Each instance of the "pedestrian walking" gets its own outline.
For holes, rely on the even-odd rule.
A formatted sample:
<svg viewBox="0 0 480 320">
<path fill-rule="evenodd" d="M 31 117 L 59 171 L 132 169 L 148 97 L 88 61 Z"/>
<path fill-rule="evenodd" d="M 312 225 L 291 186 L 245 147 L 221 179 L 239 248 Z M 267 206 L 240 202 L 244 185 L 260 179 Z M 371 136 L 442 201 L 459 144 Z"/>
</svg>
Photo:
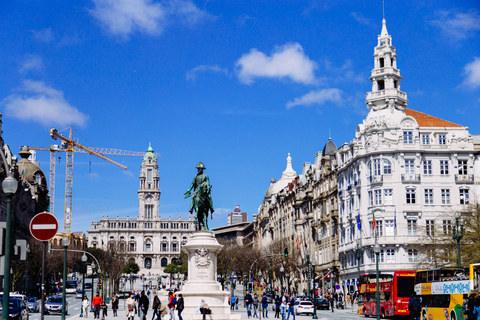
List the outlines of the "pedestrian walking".
<svg viewBox="0 0 480 320">
<path fill-rule="evenodd" d="M 155 316 L 159 319 L 161 318 L 158 311 L 159 308 L 161 303 L 156 293 L 154 293 L 153 296 L 152 310 L 153 310 L 152 320 L 155 320 Z"/>
<path fill-rule="evenodd" d="M 85 295 L 84 298 L 82 302 L 83 314 L 85 318 L 88 318 L 89 302 L 87 297 Z"/>
<path fill-rule="evenodd" d="M 114 296 L 112 300 L 112 307 L 113 317 L 117 317 L 117 312 L 119 304 L 119 299 L 118 301 L 117 295 L 114 295 Z"/>
<path fill-rule="evenodd" d="M 174 315 L 175 308 L 177 301 L 177 300 L 174 293 L 171 290 L 169 293 L 169 304 L 167 305 L 169 309 L 170 315 L 170 320 L 175 320 L 175 313 Z"/>
<path fill-rule="evenodd" d="M 244 300 L 247 310 L 247 317 L 250 319 L 252 316 L 251 310 L 253 301 L 253 299 L 251 295 L 247 289 L 244 299 Z"/>
<path fill-rule="evenodd" d="M 230 309 L 233 310 L 235 309 L 236 299 L 236 298 L 233 294 L 230 299 Z"/>
<path fill-rule="evenodd" d="M 284 292 L 281 299 L 281 303 L 280 308 L 281 310 L 282 320 L 285 320 L 286 315 L 287 303 L 287 297 L 285 292 Z"/>
<path fill-rule="evenodd" d="M 278 298 L 278 294 L 275 298 L 275 316 L 273 317 L 278 318 L 279 318 L 280 310 L 281 301 L 279 297 Z"/>
<path fill-rule="evenodd" d="M 134 294 L 132 292 L 126 302 L 127 304 L 127 308 L 126 315 L 128 320 L 134 320 L 136 304 L 136 302 L 134 298 Z"/>
<path fill-rule="evenodd" d="M 257 294 L 254 294 L 253 302 L 253 306 L 254 310 L 253 318 L 258 318 L 258 314 L 257 313 L 259 302 Z"/>
<path fill-rule="evenodd" d="M 288 303 L 288 311 L 287 320 L 289 319 L 290 315 L 291 313 L 293 317 L 293 320 L 295 320 L 295 314 L 294 310 L 295 300 L 294 296 L 293 296 L 289 298 Z"/>
<path fill-rule="evenodd" d="M 237 295 L 235 295 L 235 302 L 236 300 L 235 306 L 235 310 L 238 310 L 239 300 Z"/>
<path fill-rule="evenodd" d="M 410 314 L 410 320 L 419 320 L 420 318 L 421 306 L 421 302 L 419 297 L 417 297 L 415 290 L 412 294 L 410 299 L 409 300 L 408 307 Z"/>
<path fill-rule="evenodd" d="M 106 306 L 105 301 L 102 301 L 102 305 L 101 303 L 100 307 L 102 315 L 102 320 L 106 320 L 105 319 L 107 316 L 107 304 Z"/>
<path fill-rule="evenodd" d="M 335 300 L 333 296 L 330 296 L 329 300 L 331 307 L 331 312 L 334 312 Z"/>
<path fill-rule="evenodd" d="M 183 295 L 181 294 L 179 294 L 179 298 L 177 302 L 177 311 L 179 319 L 179 320 L 183 320 L 183 316 L 182 318 L 181 314 L 184 309 L 184 302 Z"/>
<path fill-rule="evenodd" d="M 266 294 L 263 294 L 262 301 L 261 299 L 262 307 L 262 315 L 264 318 L 268 318 L 268 300 Z"/>
<path fill-rule="evenodd" d="M 142 290 L 141 293 L 138 306 L 138 312 L 140 320 L 146 320 L 146 318 L 149 306 L 149 300 L 145 293 L 146 292 Z"/>
<path fill-rule="evenodd" d="M 99 319 L 100 313 L 100 307 L 103 301 L 101 295 L 100 297 L 99 292 L 96 292 L 96 295 L 94 296 L 92 300 L 92 304 L 94 311 L 94 319 Z"/>
</svg>

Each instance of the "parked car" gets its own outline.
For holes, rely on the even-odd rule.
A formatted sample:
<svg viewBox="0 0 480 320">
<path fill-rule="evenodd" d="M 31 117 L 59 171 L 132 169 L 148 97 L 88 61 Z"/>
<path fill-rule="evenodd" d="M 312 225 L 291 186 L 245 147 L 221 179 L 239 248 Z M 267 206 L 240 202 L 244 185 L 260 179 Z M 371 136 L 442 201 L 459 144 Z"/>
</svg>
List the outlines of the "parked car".
<svg viewBox="0 0 480 320">
<path fill-rule="evenodd" d="M 329 301 L 326 299 L 317 299 L 317 309 L 322 309 L 329 310 L 330 304 L 329 306 Z"/>
<path fill-rule="evenodd" d="M 296 315 L 303 314 L 312 314 L 313 316 L 314 310 L 314 306 L 312 302 L 310 301 L 297 301 L 294 306 L 294 311 Z"/>
<path fill-rule="evenodd" d="M 86 293 L 82 290 L 77 290 L 76 293 L 76 299 L 82 299 L 85 294 Z"/>
<path fill-rule="evenodd" d="M 85 289 L 91 289 L 92 287 L 92 283 L 90 282 L 85 282 L 85 287 L 84 285 Z"/>
<path fill-rule="evenodd" d="M 62 296 L 53 296 L 49 297 L 45 304 L 45 313 L 49 314 L 52 313 L 62 313 L 62 303 L 63 301 Z M 68 301 L 65 301 L 65 314 L 68 314 Z"/>
<path fill-rule="evenodd" d="M 20 298 L 10 298 L 9 301 L 9 306 L 8 310 L 9 314 L 8 319 L 15 320 L 27 320 L 29 319 L 29 315 L 28 311 L 27 306 Z M 3 305 L 3 298 L 0 298 L 0 304 Z M 3 313 L 3 308 L 1 308 L 0 311 L 0 317 Z"/>
<path fill-rule="evenodd" d="M 30 297 L 27 297 L 28 302 L 27 307 L 28 307 L 28 311 L 33 313 L 34 312 L 36 313 L 40 311 L 40 306 L 39 302 L 36 297 L 32 296 L 28 296 Z"/>
<path fill-rule="evenodd" d="M 18 298 L 22 300 L 26 307 L 28 304 L 28 300 L 27 296 L 22 294 L 11 292 L 9 294 L 10 299 L 11 298 Z M 0 292 L 0 298 L 3 297 L 3 292 Z"/>
</svg>

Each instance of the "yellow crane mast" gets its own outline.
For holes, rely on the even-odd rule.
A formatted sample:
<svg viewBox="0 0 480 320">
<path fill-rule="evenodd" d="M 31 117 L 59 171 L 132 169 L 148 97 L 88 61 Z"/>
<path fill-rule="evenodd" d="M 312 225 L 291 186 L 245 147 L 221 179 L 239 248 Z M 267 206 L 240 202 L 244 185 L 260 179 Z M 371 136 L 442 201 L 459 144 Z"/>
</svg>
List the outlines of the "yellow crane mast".
<svg viewBox="0 0 480 320">
<path fill-rule="evenodd" d="M 126 170 L 128 169 L 127 167 L 106 157 L 104 154 L 132 156 L 144 156 L 144 152 L 129 151 L 125 150 L 106 148 L 101 148 L 87 147 L 73 140 L 72 127 L 70 127 L 69 137 L 67 138 L 62 135 L 55 129 L 51 129 L 50 132 L 51 137 L 56 140 L 61 139 L 63 144 L 59 145 L 51 145 L 49 149 L 36 147 L 27 147 L 31 150 L 46 151 L 50 151 L 50 172 L 49 183 L 50 205 L 50 212 L 54 214 L 55 184 L 55 164 L 56 152 L 66 152 L 67 157 L 66 164 L 65 191 L 64 224 L 64 235 L 70 235 L 71 229 L 72 203 L 73 175 L 73 155 L 75 152 L 80 153 L 86 153 L 94 155 Z M 155 157 L 161 157 L 161 155 L 156 152 Z"/>
</svg>

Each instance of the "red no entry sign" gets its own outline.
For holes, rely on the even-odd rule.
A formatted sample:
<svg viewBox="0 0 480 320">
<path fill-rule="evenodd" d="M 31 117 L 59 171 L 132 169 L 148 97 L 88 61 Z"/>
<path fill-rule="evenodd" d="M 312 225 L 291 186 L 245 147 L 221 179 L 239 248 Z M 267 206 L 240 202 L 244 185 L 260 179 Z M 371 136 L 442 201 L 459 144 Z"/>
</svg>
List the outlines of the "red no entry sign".
<svg viewBox="0 0 480 320">
<path fill-rule="evenodd" d="M 56 234 L 58 230 L 58 222 L 54 215 L 48 212 L 40 213 L 33 217 L 30 223 L 30 231 L 33 237 L 40 241 L 48 241 L 52 239 Z"/>
</svg>

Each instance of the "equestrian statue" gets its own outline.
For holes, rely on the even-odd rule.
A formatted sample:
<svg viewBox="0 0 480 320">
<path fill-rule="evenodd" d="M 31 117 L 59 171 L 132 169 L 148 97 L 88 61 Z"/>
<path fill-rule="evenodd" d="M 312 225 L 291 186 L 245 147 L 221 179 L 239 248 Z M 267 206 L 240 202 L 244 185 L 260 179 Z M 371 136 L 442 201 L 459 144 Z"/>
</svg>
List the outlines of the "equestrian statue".
<svg viewBox="0 0 480 320">
<path fill-rule="evenodd" d="M 206 168 L 202 162 L 198 162 L 196 167 L 198 171 L 194 178 L 192 183 L 184 195 L 184 198 L 192 197 L 189 211 L 192 215 L 194 209 L 195 211 L 195 217 L 194 222 L 197 230 L 209 230 L 208 225 L 208 214 L 210 210 L 212 220 L 214 210 L 211 195 L 211 190 L 212 186 L 210 184 L 208 175 L 203 172 Z M 190 190 L 194 189 L 193 197 Z"/>
</svg>

